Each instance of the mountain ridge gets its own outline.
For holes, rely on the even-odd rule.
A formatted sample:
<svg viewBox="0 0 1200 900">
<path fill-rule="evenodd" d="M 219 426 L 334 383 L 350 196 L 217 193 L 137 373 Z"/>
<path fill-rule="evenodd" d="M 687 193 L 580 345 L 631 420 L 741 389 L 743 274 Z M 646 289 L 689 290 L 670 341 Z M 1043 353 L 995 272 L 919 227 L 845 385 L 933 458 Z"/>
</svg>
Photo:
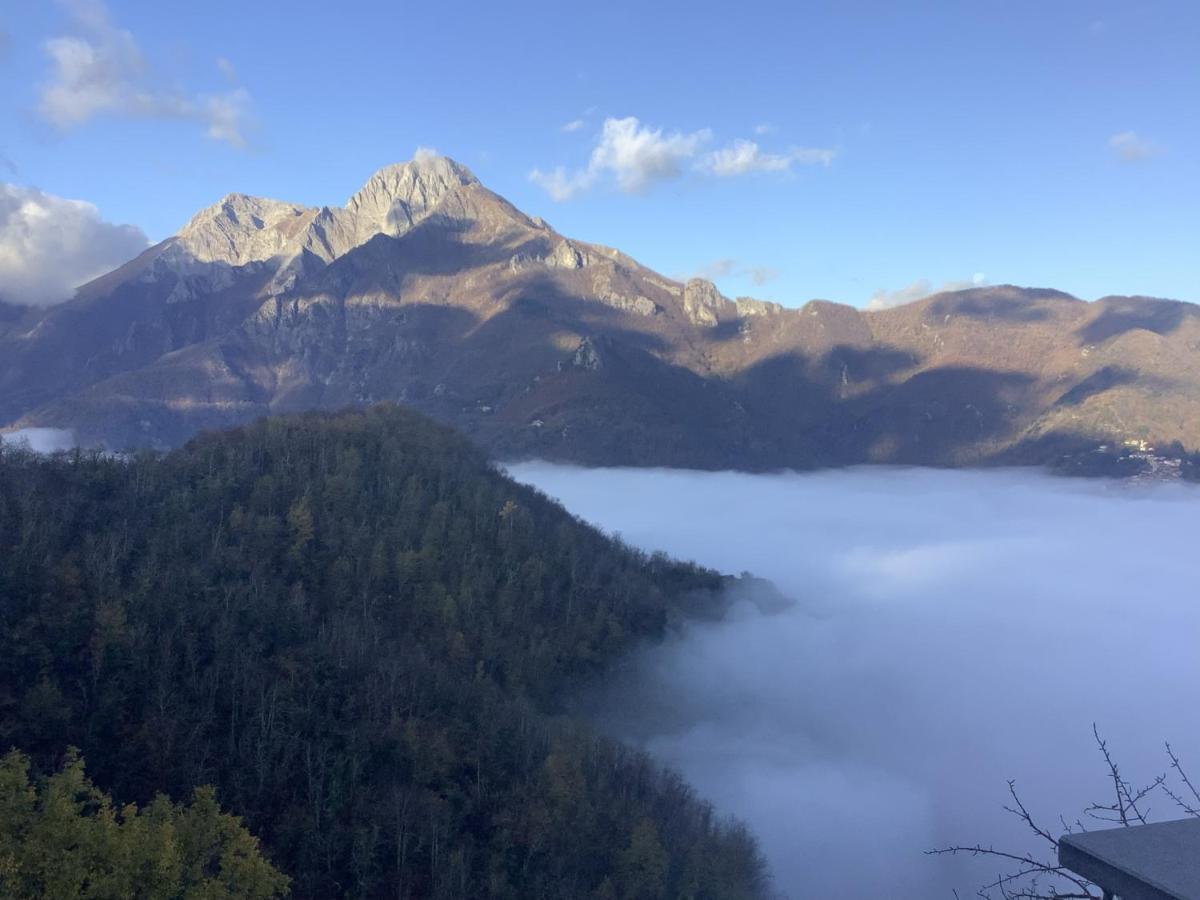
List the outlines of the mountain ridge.
<svg viewBox="0 0 1200 900">
<path fill-rule="evenodd" d="M 311 208 L 234 193 L 196 214 L 183 230 L 119 269 L 81 288 L 73 301 L 0 325 L 0 422 L 7 427 L 70 427 L 82 441 L 110 446 L 175 446 L 199 429 L 233 425 L 268 413 L 392 401 L 412 405 L 464 430 L 498 456 L 536 456 L 587 463 L 757 469 L 877 462 L 964 465 L 1010 462 L 1043 463 L 1126 440 L 1200 449 L 1200 308 L 1179 301 L 1115 296 L 1088 303 L 1059 291 L 1004 285 L 940 293 L 903 306 L 873 311 L 817 299 L 795 309 L 752 298 L 727 299 L 706 279 L 667 279 L 617 250 L 569 238 L 512 206 L 451 159 L 425 156 L 375 172 L 342 208 Z"/>
</svg>

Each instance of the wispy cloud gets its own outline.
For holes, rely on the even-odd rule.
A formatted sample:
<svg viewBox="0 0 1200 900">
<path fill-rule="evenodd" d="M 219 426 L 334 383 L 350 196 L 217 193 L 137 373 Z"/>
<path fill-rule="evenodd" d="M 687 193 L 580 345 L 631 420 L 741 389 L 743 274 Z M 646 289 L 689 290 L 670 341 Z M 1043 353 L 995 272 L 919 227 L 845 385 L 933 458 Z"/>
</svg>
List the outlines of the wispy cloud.
<svg viewBox="0 0 1200 900">
<path fill-rule="evenodd" d="M 783 154 L 764 153 L 756 142 L 738 139 L 729 146 L 709 153 L 701 162 L 701 169 L 719 177 L 731 177 L 754 173 L 787 172 L 796 164 L 817 164 L 829 166 L 835 156 L 835 150 L 819 148 L 793 148 Z"/>
<path fill-rule="evenodd" d="M 127 261 L 147 247 L 148 239 L 138 227 L 105 222 L 95 206 L 84 201 L 62 198 L 33 188 L 0 183 L 0 300 L 25 305 L 46 305 L 69 299 L 75 288 Z"/>
<path fill-rule="evenodd" d="M 1130 163 L 1144 161 L 1160 154 L 1162 149 L 1154 143 L 1140 136 L 1135 131 L 1127 131 L 1112 136 L 1108 142 L 1110 147 L 1121 162 Z"/>
<path fill-rule="evenodd" d="M 560 131 L 567 133 L 575 132 L 584 128 L 586 124 L 583 118 L 578 118 L 566 123 L 560 127 Z"/>
<path fill-rule="evenodd" d="M 698 277 L 713 280 L 731 277 L 749 279 L 755 286 L 761 286 L 777 279 L 780 274 L 779 270 L 773 267 L 765 266 L 750 266 L 744 265 L 734 258 L 725 257 L 701 265 L 693 272 L 682 277 L 681 281 L 693 277 Z"/>
<path fill-rule="evenodd" d="M 872 295 L 864 306 L 868 310 L 879 310 L 892 308 L 917 301 L 936 293 L 985 286 L 989 281 L 984 273 L 975 273 L 971 279 L 947 281 L 937 288 L 929 279 L 919 279 L 902 288 L 894 290 L 879 289 Z"/>
<path fill-rule="evenodd" d="M 570 173 L 561 165 L 550 171 L 535 169 L 529 173 L 529 180 L 543 189 L 555 202 L 564 202 L 591 188 L 595 180 L 594 176 L 586 170 Z"/>
<path fill-rule="evenodd" d="M 207 124 L 205 135 L 210 139 L 225 142 L 240 149 L 247 146 L 245 127 L 250 114 L 251 98 L 249 94 L 244 88 L 238 87 L 228 92 L 208 97 L 204 101 L 205 120 Z"/>
<path fill-rule="evenodd" d="M 189 94 L 181 90 L 163 88 L 132 33 L 114 25 L 102 0 L 67 0 L 64 4 L 70 15 L 69 33 L 47 39 L 43 47 L 50 64 L 50 74 L 39 90 L 39 117 L 60 131 L 67 131 L 102 116 L 138 118 L 194 120 L 204 125 L 206 137 L 238 147 L 246 146 L 246 128 L 250 118 L 251 99 L 247 89 L 236 85 L 236 71 L 228 60 L 220 57 L 215 65 L 233 86 L 226 92 L 211 95 Z"/>
<path fill-rule="evenodd" d="M 230 84 L 239 84 L 238 74 L 235 66 L 231 61 L 224 57 L 218 57 L 216 61 L 216 66 L 218 70 Z"/>
<path fill-rule="evenodd" d="M 747 272 L 753 284 L 757 286 L 762 286 L 771 282 L 779 278 L 780 274 L 779 270 L 773 267 L 762 266 L 748 268 Z"/>
<path fill-rule="evenodd" d="M 611 178 L 620 191 L 635 194 L 645 193 L 656 183 L 677 178 L 689 171 L 716 177 L 728 177 L 764 172 L 787 172 L 796 164 L 829 164 L 835 155 L 833 150 L 810 148 L 793 148 L 782 154 L 764 152 L 755 141 L 738 140 L 726 147 L 702 154 L 702 150 L 712 142 L 713 132 L 707 128 L 689 132 L 668 131 L 643 124 L 635 117 L 607 118 L 586 167 L 572 170 L 559 166 L 549 170 L 534 169 L 528 177 L 558 201 L 568 200 L 588 190 L 605 178 Z"/>
<path fill-rule="evenodd" d="M 738 266 L 737 260 L 730 258 L 722 258 L 702 265 L 697 268 L 692 277 L 706 278 L 711 280 L 730 276 Z"/>
<path fill-rule="evenodd" d="M 754 133 L 760 136 L 764 136 L 772 134 L 776 131 L 776 127 L 772 124 L 767 122 L 757 124 L 754 128 Z"/>
</svg>

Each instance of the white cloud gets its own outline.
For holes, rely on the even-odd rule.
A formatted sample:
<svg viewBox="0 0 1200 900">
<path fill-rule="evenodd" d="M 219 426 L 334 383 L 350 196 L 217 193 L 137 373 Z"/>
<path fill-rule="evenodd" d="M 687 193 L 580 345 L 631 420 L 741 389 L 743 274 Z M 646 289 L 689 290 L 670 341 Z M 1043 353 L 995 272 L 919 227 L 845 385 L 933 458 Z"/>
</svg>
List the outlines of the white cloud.
<svg viewBox="0 0 1200 900">
<path fill-rule="evenodd" d="M 794 164 L 819 164 L 829 166 L 835 155 L 835 150 L 819 148 L 794 148 L 783 154 L 764 153 L 756 142 L 740 139 L 726 147 L 707 154 L 700 164 L 701 169 L 719 177 L 731 177 L 754 173 L 775 172 L 788 172 Z"/>
<path fill-rule="evenodd" d="M 26 305 L 47 305 L 69 299 L 75 288 L 127 261 L 148 247 L 147 236 L 137 227 L 104 222 L 96 206 L 83 201 L 60 198 L 33 188 L 0 183 L 0 300 Z"/>
<path fill-rule="evenodd" d="M 676 132 L 668 134 L 641 124 L 635 116 L 621 119 L 605 119 L 601 141 L 593 151 L 589 167 L 589 171 L 598 172 L 608 171 L 615 176 L 619 188 L 628 193 L 641 193 L 648 189 L 654 182 L 678 177 L 682 172 L 683 164 L 697 153 L 701 146 L 711 139 L 711 131 L 704 129 L 689 133 Z"/>
<path fill-rule="evenodd" d="M 436 148 L 421 145 L 417 147 L 412 158 L 414 162 L 428 162 L 438 158 L 439 154 Z"/>
<path fill-rule="evenodd" d="M 547 172 L 537 169 L 530 173 L 530 180 L 547 191 L 555 201 L 565 201 L 590 188 L 603 176 L 612 176 L 620 190 L 627 193 L 644 193 L 656 182 L 681 176 L 686 162 L 695 156 L 703 144 L 711 139 L 711 132 L 706 129 L 690 133 L 668 133 L 642 125 L 636 117 L 609 118 L 604 121 L 601 136 L 593 150 L 586 169 L 570 172 L 561 166 Z"/>
<path fill-rule="evenodd" d="M 1114 151 L 1121 162 L 1132 163 L 1146 160 L 1160 154 L 1161 150 L 1156 144 L 1141 137 L 1135 131 L 1127 131 L 1112 136 L 1109 140 L 1109 146 Z"/>
<path fill-rule="evenodd" d="M 225 93 L 209 96 L 192 96 L 178 90 L 160 88 L 158 78 L 147 62 L 133 34 L 112 24 L 106 6 L 99 0 L 70 0 L 66 5 L 71 14 L 71 34 L 58 36 L 46 41 L 43 48 L 50 63 L 50 78 L 40 87 L 38 112 L 42 119 L 63 132 L 102 116 L 194 120 L 204 124 L 206 136 L 240 148 L 246 145 L 244 129 L 249 116 L 250 95 L 243 87 L 235 87 Z M 216 67 L 233 83 L 237 74 L 227 59 L 219 58 Z"/>
<path fill-rule="evenodd" d="M 763 136 L 772 134 L 777 130 L 773 124 L 764 122 L 759 124 L 754 127 L 754 132 L 756 135 Z"/>
<path fill-rule="evenodd" d="M 835 156 L 834 150 L 815 148 L 793 148 L 783 154 L 764 153 L 753 141 L 738 140 L 729 146 L 700 156 L 700 152 L 712 139 L 712 130 L 702 129 L 691 132 L 667 132 L 644 125 L 635 117 L 605 119 L 600 137 L 585 169 L 570 171 L 561 166 L 548 171 L 534 169 L 528 178 L 548 192 L 557 201 L 567 200 L 593 187 L 602 177 L 611 176 L 620 191 L 636 194 L 645 193 L 654 183 L 679 177 L 689 168 L 702 174 L 725 177 L 761 172 L 786 172 L 795 164 L 829 164 Z"/>
<path fill-rule="evenodd" d="M 866 303 L 865 308 L 869 310 L 881 310 L 903 305 L 919 300 L 935 292 L 932 283 L 927 279 L 921 278 L 902 288 L 895 290 L 880 289 L 874 292 Z"/>
<path fill-rule="evenodd" d="M 560 131 L 567 133 L 578 131 L 584 128 L 586 123 L 583 119 L 575 119 L 566 123 L 560 127 Z"/>
<path fill-rule="evenodd" d="M 238 87 L 226 93 L 205 98 L 204 104 L 207 126 L 205 134 L 209 139 L 225 142 L 236 148 L 243 148 L 248 144 L 243 130 L 249 118 L 251 102 L 250 94 L 243 88 Z"/>
<path fill-rule="evenodd" d="M 983 273 L 975 273 L 970 280 L 953 280 L 944 282 L 940 287 L 935 288 L 932 282 L 926 278 L 919 279 L 902 288 L 895 290 L 878 289 L 869 299 L 865 305 L 866 310 L 880 310 L 892 308 L 920 300 L 935 293 L 960 290 L 987 285 L 987 276 Z"/>
</svg>

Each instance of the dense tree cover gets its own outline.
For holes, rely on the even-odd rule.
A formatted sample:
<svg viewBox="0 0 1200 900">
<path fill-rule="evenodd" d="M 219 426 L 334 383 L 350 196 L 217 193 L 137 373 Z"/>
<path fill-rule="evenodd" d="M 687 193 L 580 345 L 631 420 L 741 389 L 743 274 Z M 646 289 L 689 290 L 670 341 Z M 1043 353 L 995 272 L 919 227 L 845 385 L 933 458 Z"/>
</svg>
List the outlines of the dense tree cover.
<svg viewBox="0 0 1200 900">
<path fill-rule="evenodd" d="M 622 547 L 491 467 L 482 454 L 451 431 L 410 412 L 381 406 L 364 412 L 282 418 L 199 438 L 170 455 L 116 459 L 80 452 L 48 459 L 0 448 L 0 747 L 20 746 L 41 772 L 51 770 L 68 745 L 82 748 L 94 778 L 121 803 L 191 795 L 194 785 L 213 784 L 223 805 L 243 818 L 301 897 L 738 898 L 761 894 L 764 869 L 752 838 L 738 825 L 722 822 L 678 777 L 555 712 L 562 687 L 601 668 L 640 639 L 656 637 L 681 610 L 711 604 L 722 583 L 716 574 Z"/>
<path fill-rule="evenodd" d="M 30 782 L 28 758 L 15 750 L 0 759 L 0 899 L 9 900 L 50 897 L 62 900 L 267 900 L 287 895 L 288 879 L 262 857 L 258 843 L 237 818 L 221 812 L 211 787 L 197 789 L 190 804 L 173 804 L 161 794 L 142 809 L 131 803 L 120 809 L 85 776 L 82 758 L 73 750 L 68 753 L 62 769 L 37 783 Z"/>
</svg>

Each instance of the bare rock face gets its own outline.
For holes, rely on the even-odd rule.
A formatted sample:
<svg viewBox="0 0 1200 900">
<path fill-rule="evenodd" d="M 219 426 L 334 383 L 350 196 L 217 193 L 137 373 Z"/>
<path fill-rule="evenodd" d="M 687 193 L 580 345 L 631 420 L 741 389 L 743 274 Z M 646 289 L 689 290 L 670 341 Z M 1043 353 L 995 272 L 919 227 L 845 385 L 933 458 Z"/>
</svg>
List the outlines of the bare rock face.
<svg viewBox="0 0 1200 900">
<path fill-rule="evenodd" d="M 586 253 L 570 241 L 565 239 L 559 242 L 544 261 L 548 267 L 572 270 L 582 269 L 590 263 L 590 258 Z"/>
<path fill-rule="evenodd" d="M 632 313 L 642 317 L 649 317 L 657 315 L 661 310 L 653 301 L 643 295 L 629 295 L 618 293 L 614 291 L 602 291 L 597 294 L 595 299 L 606 305 L 622 311 Z"/>
<path fill-rule="evenodd" d="M 378 233 L 399 236 L 426 217 L 451 192 L 458 188 L 478 184 L 478 179 L 465 167 L 450 159 L 420 154 L 410 162 L 385 167 L 374 174 L 361 189 L 352 196 L 345 208 L 357 221 L 359 235 L 368 238 Z"/>
<path fill-rule="evenodd" d="M 738 317 L 765 316 L 775 315 L 783 312 L 783 307 L 778 303 L 747 297 L 738 297 L 735 301 Z"/>
<path fill-rule="evenodd" d="M 717 324 L 719 311 L 730 302 L 719 293 L 712 281 L 701 278 L 692 278 L 685 283 L 683 294 L 683 309 L 685 314 L 693 324 L 710 326 Z"/>
<path fill-rule="evenodd" d="M 178 234 L 176 245 L 201 262 L 220 262 L 235 266 L 268 259 L 285 252 L 312 218 L 312 211 L 304 207 L 279 201 L 240 194 L 229 194 L 218 203 L 197 213 Z"/>
<path fill-rule="evenodd" d="M 412 161 L 385 167 L 374 174 L 343 208 L 313 208 L 242 194 L 231 194 L 195 215 L 173 240 L 164 261 L 174 272 L 199 270 L 197 263 L 236 267 L 258 262 L 274 262 L 284 274 L 274 283 L 282 291 L 299 268 L 296 260 L 306 253 L 323 263 L 331 262 L 380 233 L 398 237 L 428 217 L 457 189 L 480 184 L 469 170 L 451 159 L 421 155 Z"/>
<path fill-rule="evenodd" d="M 589 338 L 583 338 L 572 355 L 568 366 L 588 371 L 597 371 L 602 368 L 602 361 L 599 353 L 593 341 Z"/>
</svg>

